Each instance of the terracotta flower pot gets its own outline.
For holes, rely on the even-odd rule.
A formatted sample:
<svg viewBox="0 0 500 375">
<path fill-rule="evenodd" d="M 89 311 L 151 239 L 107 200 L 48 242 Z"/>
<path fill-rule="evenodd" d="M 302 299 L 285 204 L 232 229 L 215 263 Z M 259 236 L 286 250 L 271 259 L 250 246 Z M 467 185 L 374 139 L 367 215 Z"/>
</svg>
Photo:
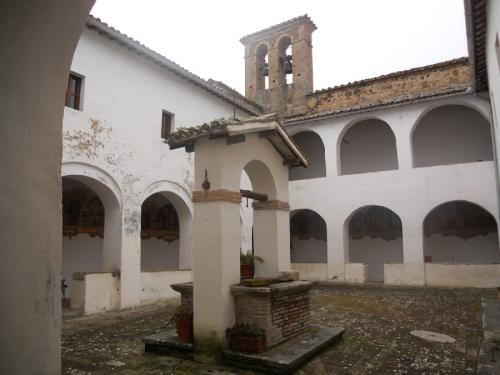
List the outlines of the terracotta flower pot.
<svg viewBox="0 0 500 375">
<path fill-rule="evenodd" d="M 253 264 L 241 264 L 240 267 L 240 277 L 243 279 L 253 278 L 254 276 L 254 268 Z"/>
<path fill-rule="evenodd" d="M 230 341 L 230 345 L 232 350 L 246 353 L 257 354 L 265 351 L 265 338 L 263 337 L 258 338 L 250 337 L 231 336 Z"/>
<path fill-rule="evenodd" d="M 177 335 L 180 341 L 184 343 L 189 343 L 193 341 L 193 323 L 192 319 L 181 319 L 176 321 L 176 329 Z"/>
</svg>

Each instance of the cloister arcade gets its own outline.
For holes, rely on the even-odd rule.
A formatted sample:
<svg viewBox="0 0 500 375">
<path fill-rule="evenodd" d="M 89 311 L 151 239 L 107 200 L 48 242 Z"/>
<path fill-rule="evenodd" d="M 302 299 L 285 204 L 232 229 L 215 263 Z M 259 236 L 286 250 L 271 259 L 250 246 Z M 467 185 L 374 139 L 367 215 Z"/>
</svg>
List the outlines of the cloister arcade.
<svg viewBox="0 0 500 375">
<path fill-rule="evenodd" d="M 470 97 L 465 99 L 449 99 L 430 104 L 410 105 L 403 114 L 400 109 L 386 109 L 377 113 L 377 118 L 356 115 L 323 120 L 315 126 L 311 140 L 316 138 L 315 146 L 309 147 L 299 136 L 310 133 L 311 124 L 307 123 L 289 126 L 294 139 L 306 152 L 313 166 L 315 160 L 325 160 L 325 176 L 318 180 L 314 174 L 295 179 L 293 168 L 290 174 L 290 193 L 292 210 L 322 212 L 328 235 L 325 245 L 326 263 L 308 261 L 307 257 L 313 257 L 317 247 L 307 245 L 298 256 L 293 231 L 291 235 L 291 261 L 309 277 L 319 273 L 330 279 L 385 282 L 400 284 L 435 285 L 475 285 L 481 277 L 491 283 L 498 278 L 500 258 L 497 230 L 498 208 L 496 196 L 491 131 L 486 108 L 480 99 Z M 293 211 L 290 217 L 291 228 L 297 228 L 296 221 L 308 219 L 301 226 L 320 228 L 310 215 L 295 216 Z M 365 278 L 359 271 L 362 264 L 365 269 Z M 358 270 L 354 278 L 351 274 L 353 269 Z"/>
</svg>

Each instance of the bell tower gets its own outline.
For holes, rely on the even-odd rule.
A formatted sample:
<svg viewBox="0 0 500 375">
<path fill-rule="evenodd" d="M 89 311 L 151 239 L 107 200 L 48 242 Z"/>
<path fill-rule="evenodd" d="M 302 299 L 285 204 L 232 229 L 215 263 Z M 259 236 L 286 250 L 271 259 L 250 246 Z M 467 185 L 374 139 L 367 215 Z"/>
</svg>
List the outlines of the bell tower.
<svg viewBox="0 0 500 375">
<path fill-rule="evenodd" d="M 263 106 L 266 112 L 276 112 L 280 114 L 300 113 L 306 110 L 306 94 L 313 92 L 312 42 L 311 38 L 316 26 L 306 14 L 246 36 L 240 39 L 245 48 L 245 96 Z"/>
</svg>

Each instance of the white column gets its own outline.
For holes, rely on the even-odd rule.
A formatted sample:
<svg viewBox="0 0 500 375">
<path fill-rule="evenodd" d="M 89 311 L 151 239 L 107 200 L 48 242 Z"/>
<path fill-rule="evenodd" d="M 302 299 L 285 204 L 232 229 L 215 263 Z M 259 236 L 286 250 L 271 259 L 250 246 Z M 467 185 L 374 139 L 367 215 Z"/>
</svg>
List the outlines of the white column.
<svg viewBox="0 0 500 375">
<path fill-rule="evenodd" d="M 425 285 L 424 253 L 423 232 L 422 222 L 415 220 L 403 220 L 403 267 L 399 282 L 394 282 L 399 284 L 418 285 Z"/>
<path fill-rule="evenodd" d="M 140 206 L 128 206 L 127 203 L 124 203 L 122 219 L 122 238 L 120 252 L 120 308 L 135 306 L 140 303 L 141 295 L 141 272 L 140 263 L 141 259 L 140 254 L 141 249 L 140 222 L 141 215 Z"/>
<path fill-rule="evenodd" d="M 327 222 L 327 246 L 328 278 L 339 281 L 343 281 L 345 277 L 345 265 L 348 261 L 348 250 L 349 240 L 347 234 L 344 229 L 344 226 L 340 223 L 332 222 L 334 223 Z"/>
<path fill-rule="evenodd" d="M 234 324 L 234 299 L 230 292 L 230 286 L 239 283 L 240 279 L 239 253 L 240 243 L 240 232 L 239 203 L 224 201 L 194 202 L 193 239 L 193 279 L 194 287 L 193 291 L 194 305 L 194 329 L 195 341 L 203 345 L 225 345 L 225 330 Z"/>
</svg>

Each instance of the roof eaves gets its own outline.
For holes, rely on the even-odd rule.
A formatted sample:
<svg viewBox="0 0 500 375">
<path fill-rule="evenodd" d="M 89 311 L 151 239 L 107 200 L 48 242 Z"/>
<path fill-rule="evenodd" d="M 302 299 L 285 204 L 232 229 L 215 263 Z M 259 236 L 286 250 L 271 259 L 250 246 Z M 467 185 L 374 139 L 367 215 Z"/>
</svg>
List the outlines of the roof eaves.
<svg viewBox="0 0 500 375">
<path fill-rule="evenodd" d="M 253 33 L 243 36 L 239 41 L 244 44 L 248 41 L 257 37 L 268 33 L 275 32 L 289 28 L 297 23 L 306 22 L 310 23 L 313 27 L 313 31 L 317 28 L 314 22 L 310 18 L 307 14 L 302 15 L 291 19 L 274 25 Z"/>
<path fill-rule="evenodd" d="M 383 75 L 378 76 L 338 85 L 330 87 L 323 89 L 317 90 L 306 95 L 308 96 L 312 96 L 323 93 L 340 89 L 371 83 L 377 81 L 418 72 L 425 71 L 430 69 L 460 64 L 464 63 L 468 61 L 467 56 L 458 58 L 433 64 L 409 69 L 390 73 Z"/>
<path fill-rule="evenodd" d="M 387 102 L 375 103 L 362 106 L 351 107 L 311 114 L 306 114 L 291 116 L 284 119 L 284 124 L 285 126 L 323 119 L 340 117 L 348 115 L 381 109 L 395 107 L 403 105 L 432 100 L 443 97 L 443 98 L 466 94 L 470 93 L 472 91 L 470 87 L 461 87 L 457 88 L 449 88 L 430 93 L 409 97 L 401 98 Z"/>
<path fill-rule="evenodd" d="M 205 80 L 163 56 L 130 37 L 120 32 L 99 19 L 89 15 L 86 26 L 90 29 L 94 29 L 101 34 L 105 34 L 109 39 L 114 40 L 130 49 L 135 51 L 138 55 L 142 55 L 147 58 L 195 85 L 228 102 L 235 105 L 242 110 L 250 114 L 255 115 L 261 114 L 259 108 L 247 103 L 235 102 L 233 97 L 216 88 Z"/>
</svg>

